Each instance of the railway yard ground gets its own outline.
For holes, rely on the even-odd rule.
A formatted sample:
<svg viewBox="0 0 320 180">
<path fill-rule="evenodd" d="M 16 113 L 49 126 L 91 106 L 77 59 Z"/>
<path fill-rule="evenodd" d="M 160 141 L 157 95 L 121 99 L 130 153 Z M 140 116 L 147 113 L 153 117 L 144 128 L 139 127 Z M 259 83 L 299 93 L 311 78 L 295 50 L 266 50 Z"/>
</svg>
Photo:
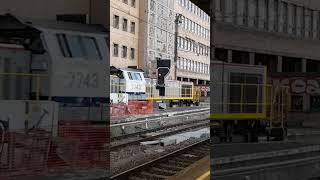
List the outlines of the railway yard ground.
<svg viewBox="0 0 320 180">
<path fill-rule="evenodd" d="M 288 130 L 288 137 L 283 142 L 268 142 L 262 139 L 260 143 L 236 143 L 220 144 L 210 140 L 209 121 L 205 118 L 209 113 L 208 107 L 191 107 L 189 108 L 175 108 L 161 112 L 158 112 L 147 117 L 138 117 L 115 121 L 111 123 L 111 162 L 117 162 L 112 164 L 111 169 L 112 174 L 111 179 L 190 179 L 206 180 L 211 178 L 215 180 L 258 179 L 262 177 L 274 177 L 274 179 L 289 178 L 295 176 L 297 180 L 302 177 L 309 180 L 317 176 L 320 170 L 316 164 L 320 161 L 320 129 L 294 128 Z M 285 169 L 294 165 L 298 166 L 302 169 L 301 176 L 297 175 L 293 172 L 289 173 Z M 313 168 L 304 168 L 311 165 Z M 209 174 L 212 167 L 213 173 Z M 213 155 L 210 159 L 210 154 Z"/>
<path fill-rule="evenodd" d="M 139 179 L 157 177 L 161 179 L 171 178 L 187 168 L 205 157 L 209 157 L 210 151 L 210 134 L 209 121 L 207 118 L 209 114 L 209 107 L 190 107 L 188 108 L 174 108 L 153 114 L 147 117 L 138 117 L 125 120 L 116 120 L 111 123 L 111 148 L 110 157 L 111 162 L 116 162 L 111 164 L 111 171 L 113 175 L 110 179 Z M 198 174 L 201 176 L 202 172 Z M 171 164 L 176 164 L 176 166 Z"/>
</svg>

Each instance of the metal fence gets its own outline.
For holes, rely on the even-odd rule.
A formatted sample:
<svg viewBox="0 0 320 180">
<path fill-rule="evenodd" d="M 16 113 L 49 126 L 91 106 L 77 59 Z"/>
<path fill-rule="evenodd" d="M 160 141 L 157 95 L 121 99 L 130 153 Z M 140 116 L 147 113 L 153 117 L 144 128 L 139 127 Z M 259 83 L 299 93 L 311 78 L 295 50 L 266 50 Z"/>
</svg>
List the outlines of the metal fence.
<svg viewBox="0 0 320 180">
<path fill-rule="evenodd" d="M 214 119 L 228 120 L 253 119 L 267 119 L 271 117 L 274 119 L 275 113 L 275 106 L 278 112 L 281 108 L 282 110 L 286 114 L 289 102 L 288 95 L 288 87 L 275 87 L 271 85 L 259 84 L 232 83 L 215 83 L 213 89 L 211 104 L 212 113 L 211 117 Z M 279 101 L 279 98 L 283 98 L 283 100 Z"/>
<path fill-rule="evenodd" d="M 29 179 L 64 179 L 71 176 L 82 178 L 87 177 L 91 179 L 105 178 L 109 176 L 110 163 L 109 156 L 109 129 L 107 112 L 109 107 L 105 104 L 97 106 L 90 104 L 83 106 L 62 103 L 50 96 L 50 87 L 48 75 L 43 74 L 1 73 L 0 74 L 0 171 L 0 180 Z"/>
<path fill-rule="evenodd" d="M 94 127 L 87 124 L 60 124 L 58 128 L 50 127 L 47 128 L 58 129 L 58 134 L 54 136 L 55 132 L 43 130 L 42 128 L 36 128 L 27 130 L 21 129 L 1 131 L 0 152 L 0 179 L 16 179 L 23 178 L 27 179 L 40 178 L 45 179 L 51 177 L 51 178 L 60 179 L 67 174 L 72 175 L 72 174 L 76 175 L 82 172 L 94 175 L 94 173 L 98 171 L 101 173 L 95 175 L 97 177 L 102 176 L 107 177 L 109 166 L 109 136 L 108 127 Z"/>
<path fill-rule="evenodd" d="M 115 83 L 117 82 L 112 82 L 110 83 L 111 97 L 113 102 L 126 102 L 129 100 L 192 100 L 195 98 L 200 98 L 198 97 L 197 97 L 200 91 L 199 89 L 193 86 L 193 83 L 188 82 L 172 81 L 168 81 L 166 85 L 165 86 L 165 95 L 160 97 L 159 93 L 159 89 L 155 88 L 157 87 L 156 81 L 150 81 L 152 80 L 148 81 L 143 89 L 139 88 L 140 92 L 126 92 L 126 86 L 130 85 Z M 135 87 L 132 87 L 132 90 L 134 91 Z M 131 85 L 129 86 L 133 86 L 135 85 Z"/>
</svg>

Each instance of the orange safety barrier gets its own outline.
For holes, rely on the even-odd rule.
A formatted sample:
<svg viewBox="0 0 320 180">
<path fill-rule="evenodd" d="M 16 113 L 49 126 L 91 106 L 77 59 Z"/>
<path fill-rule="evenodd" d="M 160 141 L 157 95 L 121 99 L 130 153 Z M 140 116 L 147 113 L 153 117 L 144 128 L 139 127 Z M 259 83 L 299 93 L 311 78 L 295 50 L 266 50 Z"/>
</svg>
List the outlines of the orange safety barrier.
<svg viewBox="0 0 320 180">
<path fill-rule="evenodd" d="M 128 110 L 130 114 L 140 115 L 144 115 L 153 113 L 153 101 L 129 101 L 128 106 Z"/>
<path fill-rule="evenodd" d="M 86 123 L 64 123 L 59 125 L 59 127 L 50 127 L 43 129 L 37 128 L 30 130 L 8 130 L 4 133 L 0 133 L 0 180 L 29 179 L 45 179 L 49 177 L 55 177 L 58 179 L 66 174 L 79 174 L 79 172 L 95 175 L 99 169 L 107 178 L 110 169 L 109 148 L 109 128 L 105 125 L 93 125 Z M 48 133 L 48 129 L 52 129 L 52 131 Z"/>
<path fill-rule="evenodd" d="M 111 118 L 124 118 L 133 115 L 144 115 L 151 114 L 155 111 L 153 111 L 154 107 L 153 105 L 153 101 L 130 101 L 129 100 L 128 105 L 124 104 L 111 104 L 110 109 L 110 114 Z"/>
<path fill-rule="evenodd" d="M 122 104 L 111 104 L 110 107 L 110 116 L 114 118 L 115 117 L 124 117 L 128 115 L 129 114 L 128 110 L 128 106 L 127 105 L 123 103 L 124 104 L 120 103 Z"/>
</svg>

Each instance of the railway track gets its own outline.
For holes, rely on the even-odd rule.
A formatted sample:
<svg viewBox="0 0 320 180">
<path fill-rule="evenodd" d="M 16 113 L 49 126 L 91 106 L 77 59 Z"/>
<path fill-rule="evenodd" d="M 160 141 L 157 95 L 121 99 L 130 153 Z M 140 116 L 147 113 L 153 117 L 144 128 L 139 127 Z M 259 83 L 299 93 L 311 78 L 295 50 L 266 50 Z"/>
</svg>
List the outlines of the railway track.
<svg viewBox="0 0 320 180">
<path fill-rule="evenodd" d="M 124 139 L 135 136 L 141 136 L 139 135 L 149 133 L 151 132 L 160 131 L 165 129 L 177 127 L 185 125 L 192 124 L 203 121 L 207 121 L 207 119 L 202 119 L 204 120 L 193 120 L 181 123 L 174 124 L 170 125 L 163 126 L 158 128 L 148 129 L 144 129 L 139 132 L 127 134 L 119 136 L 111 137 L 111 142 Z M 202 112 L 201 114 L 203 114 Z"/>
<path fill-rule="evenodd" d="M 208 138 L 192 144 L 188 146 L 175 151 L 143 164 L 134 168 L 113 176 L 109 179 L 116 180 L 121 180 L 125 179 L 132 180 L 143 180 L 147 179 L 154 180 L 164 180 L 170 177 L 175 175 L 184 169 L 203 158 L 210 154 L 210 139 Z"/>
<path fill-rule="evenodd" d="M 200 111 L 192 113 L 186 114 L 181 114 L 174 116 L 176 118 L 185 118 L 187 119 L 186 122 L 178 123 L 164 126 L 156 128 L 150 129 L 141 129 L 141 131 L 133 133 L 125 134 L 124 134 L 120 136 L 114 136 L 110 138 L 111 142 L 123 139 L 134 136 L 138 136 L 142 134 L 158 131 L 165 129 L 177 127 L 185 125 L 190 124 L 196 123 L 204 120 L 198 120 L 200 119 L 194 120 L 187 120 L 190 118 L 196 116 L 200 116 L 204 115 L 209 114 L 209 111 L 207 110 L 203 110 L 205 111 Z M 129 122 L 116 124 L 110 125 L 110 128 L 134 125 L 143 124 L 147 122 L 151 123 L 152 122 L 169 120 L 173 117 L 168 117 L 164 117 L 151 119 L 145 119 L 145 120 Z"/>
<path fill-rule="evenodd" d="M 209 127 L 209 121 L 207 120 L 203 120 L 201 121 L 197 121 L 192 123 L 176 125 L 171 127 L 167 127 L 165 128 L 166 130 L 161 129 L 157 131 L 149 131 L 144 133 L 140 133 L 135 136 L 136 137 L 131 137 L 131 139 L 125 140 L 127 141 L 117 143 L 116 141 L 111 142 L 111 146 L 110 150 L 113 151 L 128 146 L 137 144 L 141 142 L 148 141 L 150 141 L 158 138 L 172 135 L 180 133 L 189 131 L 195 129 L 206 127 Z M 148 133 L 154 133 L 149 135 L 148 134 Z"/>
</svg>

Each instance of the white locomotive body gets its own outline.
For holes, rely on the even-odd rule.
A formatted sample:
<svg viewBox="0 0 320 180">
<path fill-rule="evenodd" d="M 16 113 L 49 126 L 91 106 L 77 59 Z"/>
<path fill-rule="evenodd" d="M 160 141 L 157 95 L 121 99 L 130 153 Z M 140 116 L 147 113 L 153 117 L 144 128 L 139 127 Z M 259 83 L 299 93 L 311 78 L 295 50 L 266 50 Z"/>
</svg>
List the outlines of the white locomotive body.
<svg viewBox="0 0 320 180">
<path fill-rule="evenodd" d="M 0 66 L 0 86 L 0 100 L 51 100 L 59 103 L 64 110 L 59 112 L 59 119 L 67 120 L 106 120 L 106 112 L 98 114 L 102 115 L 96 118 L 97 110 L 108 103 L 106 78 L 107 70 L 107 61 L 109 58 L 107 52 L 107 37 L 105 29 L 99 26 L 94 26 L 74 23 L 39 21 L 30 21 L 19 19 L 20 26 L 17 30 L 13 29 L 12 32 L 1 31 L 0 38 Z M 8 16 L 8 21 L 16 22 L 18 20 Z M 88 107 L 95 107 L 87 113 Z"/>
<path fill-rule="evenodd" d="M 129 100 L 145 100 L 146 90 L 146 81 L 144 76 L 144 72 L 136 69 L 132 69 L 129 68 L 125 69 L 118 69 L 117 75 L 111 75 L 110 77 L 110 81 L 111 95 L 110 99 L 112 103 L 128 103 Z"/>
</svg>

